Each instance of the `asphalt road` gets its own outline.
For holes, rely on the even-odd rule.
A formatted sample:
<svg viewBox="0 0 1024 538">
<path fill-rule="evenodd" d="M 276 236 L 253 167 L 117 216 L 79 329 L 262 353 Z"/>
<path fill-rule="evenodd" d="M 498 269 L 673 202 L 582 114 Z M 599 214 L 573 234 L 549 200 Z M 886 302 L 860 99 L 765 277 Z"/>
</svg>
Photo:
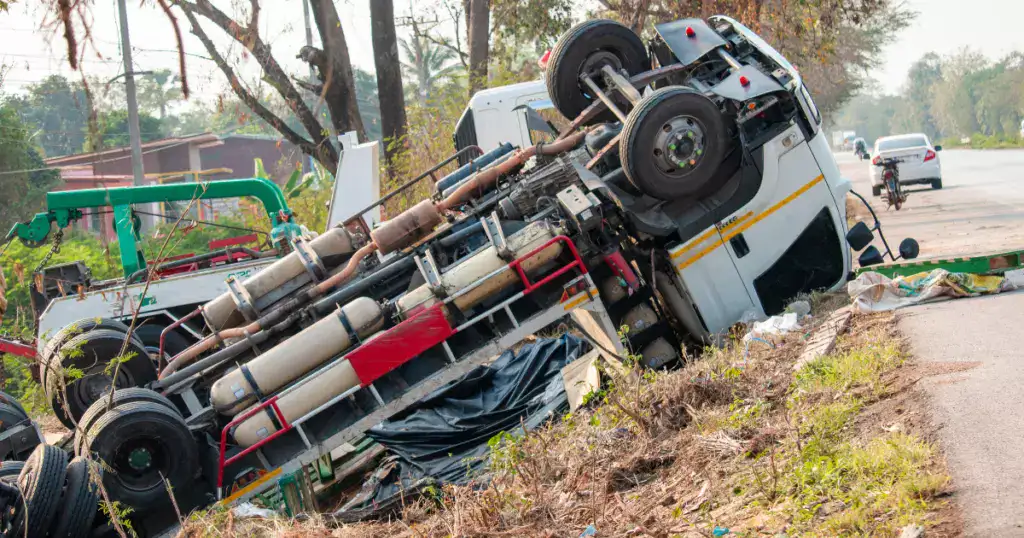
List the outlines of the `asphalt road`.
<svg viewBox="0 0 1024 538">
<path fill-rule="evenodd" d="M 1024 437 L 1024 369 L 1021 364 L 1021 327 L 1024 322 L 1024 291 L 991 296 L 954 300 L 899 310 L 899 329 L 909 339 L 912 353 L 921 364 L 944 374 L 927 377 L 919 382 L 929 395 L 932 420 L 938 427 L 939 442 L 946 455 L 955 493 L 954 498 L 963 511 L 966 537 L 1024 537 L 1024 459 L 1021 448 Z"/>
<path fill-rule="evenodd" d="M 935 190 L 923 185 L 907 186 L 909 198 L 900 210 L 888 209 L 882 198 L 872 198 L 868 173 L 870 162 L 857 160 L 850 154 L 837 154 L 842 175 L 852 180 L 854 190 L 869 199 L 879 218 L 890 246 L 895 249 L 904 237 L 913 237 L 920 243 L 922 258 L 957 256 L 1019 248 L 1024 249 L 1024 150 L 948 150 L 939 153 L 943 171 L 943 189 Z"/>
<path fill-rule="evenodd" d="M 1024 458 L 1020 457 L 1024 433 L 1024 370 L 1021 363 L 1021 328 L 1024 324 L 1024 290 L 992 296 L 948 301 L 899 310 L 898 321 L 902 333 L 909 338 L 912 353 L 926 370 L 941 373 L 920 381 L 930 396 L 931 415 L 937 426 L 939 442 L 946 454 L 959 506 L 963 509 L 966 536 L 1024 536 Z M 883 199 L 871 197 L 867 161 L 857 161 L 850 154 L 836 156 L 843 174 L 854 182 L 854 189 L 870 200 L 894 249 L 902 237 L 914 237 L 921 245 L 921 258 L 957 256 L 1024 248 L 1024 151 L 954 151 L 941 151 L 944 188 L 936 191 L 924 186 L 911 186 L 908 200 L 900 211 L 888 209 Z"/>
</svg>

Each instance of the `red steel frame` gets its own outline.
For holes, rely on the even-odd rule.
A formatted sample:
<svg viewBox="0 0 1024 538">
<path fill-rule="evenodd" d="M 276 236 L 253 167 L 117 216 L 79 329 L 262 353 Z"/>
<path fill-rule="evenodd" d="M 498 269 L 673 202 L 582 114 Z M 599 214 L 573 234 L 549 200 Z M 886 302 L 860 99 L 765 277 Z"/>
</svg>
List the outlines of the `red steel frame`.
<svg viewBox="0 0 1024 538">
<path fill-rule="evenodd" d="M 458 331 L 450 325 L 444 313 L 443 306 L 454 300 L 460 294 L 455 294 L 441 303 L 425 309 L 385 332 L 373 340 L 349 352 L 346 356 L 364 387 L 423 352 L 443 342 Z M 224 427 L 221 434 L 217 485 L 218 493 L 222 492 L 224 468 L 295 428 L 278 409 L 276 394 L 233 420 Z M 517 271 L 525 289 L 520 293 L 525 296 L 571 270 L 575 268 L 585 275 L 588 271 L 573 241 L 565 235 L 558 235 L 509 263 L 505 268 Z M 270 405 L 281 425 L 280 429 L 230 458 L 225 459 L 228 435 L 232 427 L 248 419 Z M 536 282 L 531 282 L 522 266 L 524 262 L 555 243 L 563 243 L 574 257 L 572 261 Z M 484 281 L 500 273 L 496 271 L 478 280 L 464 290 L 472 289 Z M 198 313 L 198 309 L 178 321 L 182 322 Z M 381 365 L 381 358 L 385 355 L 388 359 Z"/>
<path fill-rule="evenodd" d="M 293 426 L 284 416 L 277 404 L 278 396 L 273 396 L 240 416 L 234 419 L 223 428 L 220 443 L 217 486 L 219 494 L 223 488 L 223 479 L 225 468 L 274 439 L 292 430 Z M 253 416 L 267 407 L 271 407 L 281 425 L 280 429 L 254 445 L 229 458 L 225 459 L 228 432 L 231 428 Z"/>
</svg>

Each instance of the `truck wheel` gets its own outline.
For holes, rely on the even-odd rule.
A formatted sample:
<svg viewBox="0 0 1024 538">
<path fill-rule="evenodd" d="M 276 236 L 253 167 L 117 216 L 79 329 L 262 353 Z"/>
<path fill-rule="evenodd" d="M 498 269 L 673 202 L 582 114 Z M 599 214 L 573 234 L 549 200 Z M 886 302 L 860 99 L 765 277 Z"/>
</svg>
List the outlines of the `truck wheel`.
<svg viewBox="0 0 1024 538">
<path fill-rule="evenodd" d="M 629 28 L 615 21 L 599 19 L 585 22 L 574 27 L 561 37 L 551 52 L 546 73 L 546 82 L 548 93 L 556 109 L 568 119 L 575 119 L 596 97 L 590 95 L 590 89 L 580 81 L 580 76 L 585 73 L 591 74 L 596 83 L 600 78 L 596 76 L 604 65 L 610 65 L 617 71 L 624 69 L 631 76 L 650 68 L 650 62 L 644 42 Z M 587 123 L 596 123 L 618 120 L 609 110 Z"/>
<path fill-rule="evenodd" d="M 882 186 L 872 186 L 872 195 L 875 197 L 879 197 L 881 194 Z"/>
<path fill-rule="evenodd" d="M 45 387 L 48 368 L 45 368 L 45 363 L 54 352 L 59 349 L 69 340 L 75 336 L 97 329 L 104 329 L 116 331 L 127 334 L 129 327 L 122 322 L 110 319 L 94 318 L 86 318 L 72 323 L 64 327 L 55 333 L 48 340 L 39 358 L 42 365 L 40 376 L 41 384 Z M 141 346 L 142 342 L 134 334 L 132 338 L 137 340 Z"/>
<path fill-rule="evenodd" d="M 112 409 L 127 403 L 138 402 L 153 402 L 164 406 L 180 415 L 177 409 L 170 400 L 157 392 L 147 389 L 135 387 L 118 389 L 114 392 Z M 91 427 L 101 415 L 107 411 L 108 399 L 102 398 L 89 406 L 78 422 L 78 428 L 75 432 L 74 446 L 74 454 L 83 455 L 81 448 Z"/>
<path fill-rule="evenodd" d="M 16 398 L 5 392 L 0 391 L 0 404 L 7 405 L 14 408 L 21 416 L 25 418 L 29 418 L 28 414 L 24 408 Z"/>
<path fill-rule="evenodd" d="M 76 538 L 89 536 L 93 521 L 96 514 L 100 497 L 97 484 L 91 480 L 88 460 L 81 458 L 76 458 L 67 466 L 66 475 L 66 482 L 60 502 L 61 510 L 51 529 L 50 536 L 58 538 Z M 102 473 L 102 469 L 96 465 L 97 472 Z"/>
<path fill-rule="evenodd" d="M 162 477 L 167 478 L 174 490 L 182 490 L 189 485 L 198 466 L 198 450 L 197 445 L 183 419 L 174 411 L 161 404 L 153 402 L 131 402 L 114 408 L 100 416 L 93 424 L 82 447 L 106 465 L 109 470 L 103 477 L 103 484 L 110 497 L 140 510 L 169 501 L 168 493 Z"/>
<path fill-rule="evenodd" d="M 646 194 L 664 200 L 699 196 L 718 186 L 735 172 L 739 157 L 728 135 L 725 120 L 717 106 L 709 99 L 689 88 L 674 86 L 657 90 L 645 98 L 631 111 L 623 128 L 620 149 L 622 166 L 629 181 Z"/>
<path fill-rule="evenodd" d="M 92 403 L 108 393 L 112 384 L 119 388 L 142 386 L 157 379 L 156 370 L 145 349 L 134 339 L 128 342 L 125 361 L 117 369 L 117 379 L 112 381 L 115 366 L 112 361 L 119 356 L 126 337 L 124 333 L 106 329 L 95 329 L 86 333 L 77 335 L 69 340 L 56 352 L 52 354 L 44 367 L 53 371 L 47 375 L 46 394 L 51 401 L 56 416 L 66 427 L 72 428 Z M 66 391 L 61 389 L 62 377 L 68 377 L 63 372 L 70 367 L 81 371 L 81 378 L 67 380 Z"/>
<path fill-rule="evenodd" d="M 16 484 L 19 476 L 24 468 L 25 463 L 20 461 L 4 461 L 0 463 L 0 481 L 10 484 Z"/>
<path fill-rule="evenodd" d="M 165 327 L 160 325 L 152 324 L 145 324 L 135 330 L 134 335 L 138 337 L 146 350 L 154 361 L 154 364 L 159 364 L 159 358 L 157 357 L 160 347 L 160 337 L 162 332 Z M 188 340 L 176 331 L 171 331 L 165 336 L 163 364 L 166 364 L 167 360 L 188 348 L 190 344 Z"/>
<path fill-rule="evenodd" d="M 36 448 L 25 464 L 18 479 L 18 486 L 21 490 L 27 509 L 22 511 L 20 532 L 12 535 L 44 536 L 60 506 L 60 498 L 65 482 L 67 459 L 66 453 L 57 447 L 43 444 Z"/>
</svg>

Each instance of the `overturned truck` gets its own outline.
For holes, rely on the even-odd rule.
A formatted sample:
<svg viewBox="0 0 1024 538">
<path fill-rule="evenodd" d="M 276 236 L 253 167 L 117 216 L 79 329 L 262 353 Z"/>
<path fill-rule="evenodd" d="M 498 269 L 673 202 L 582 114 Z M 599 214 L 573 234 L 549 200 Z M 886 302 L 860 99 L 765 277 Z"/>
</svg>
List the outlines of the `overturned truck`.
<svg viewBox="0 0 1024 538">
<path fill-rule="evenodd" d="M 229 278 L 226 291 L 164 329 L 162 338 L 198 334 L 187 348 L 169 357 L 155 353 L 156 380 L 100 398 L 86 409 L 64 409 L 78 425 L 72 450 L 105 461 L 104 485 L 109 496 L 156 520 L 165 511 L 174 522 L 164 478 L 187 507 L 242 501 L 258 495 L 275 506 L 309 506 L 308 476 L 332 472 L 332 454 L 359 442 L 365 431 L 534 333 L 563 324 L 576 327 L 611 358 L 622 353 L 620 337 L 653 368 L 679 361 L 681 346 L 707 344 L 744 316 L 759 317 L 779 312 L 795 294 L 843 285 L 851 271 L 851 254 L 846 242 L 845 196 L 850 183 L 840 178 L 816 109 L 796 70 L 763 40 L 732 18 L 715 17 L 662 23 L 650 44 L 616 21 L 597 20 L 578 25 L 561 38 L 549 57 L 546 79 L 552 105 L 571 122 L 547 142 L 492 148 L 434 185 L 437 193 L 373 228 L 361 218 L 371 207 L 314 239 L 294 238 L 277 261 L 243 279 Z M 472 126 L 460 125 L 459 148 L 473 147 Z M 484 109 L 463 116 L 484 123 Z M 69 380 L 68 391 L 84 380 Z"/>
</svg>

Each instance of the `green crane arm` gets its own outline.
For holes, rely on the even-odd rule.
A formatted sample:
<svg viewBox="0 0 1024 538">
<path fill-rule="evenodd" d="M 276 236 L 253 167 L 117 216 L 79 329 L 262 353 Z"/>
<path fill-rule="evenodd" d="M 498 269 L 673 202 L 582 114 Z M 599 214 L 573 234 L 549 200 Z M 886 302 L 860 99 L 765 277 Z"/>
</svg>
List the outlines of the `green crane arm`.
<svg viewBox="0 0 1024 538">
<path fill-rule="evenodd" d="M 183 201 L 202 199 L 232 198 L 250 196 L 260 200 L 275 229 L 294 226 L 290 223 L 291 213 L 281 189 L 269 179 L 259 178 L 247 178 L 206 182 L 145 186 L 51 192 L 46 194 L 48 212 L 36 214 L 30 222 L 15 224 L 6 236 L 7 242 L 16 237 L 30 245 L 39 244 L 45 241 L 50 232 L 52 223 L 56 223 L 61 229 L 83 216 L 82 208 L 113 207 L 124 272 L 126 276 L 146 267 L 145 260 L 137 244 L 137 231 L 131 217 L 131 204 Z M 285 235 L 291 235 L 292 230 L 285 230 Z"/>
</svg>

